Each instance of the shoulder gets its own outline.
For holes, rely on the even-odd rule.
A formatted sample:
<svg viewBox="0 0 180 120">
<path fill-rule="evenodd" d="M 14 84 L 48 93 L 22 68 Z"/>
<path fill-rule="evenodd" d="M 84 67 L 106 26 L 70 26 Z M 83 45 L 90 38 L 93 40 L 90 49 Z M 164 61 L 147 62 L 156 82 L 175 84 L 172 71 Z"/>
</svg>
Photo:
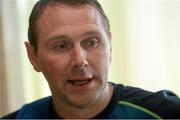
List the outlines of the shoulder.
<svg viewBox="0 0 180 120">
<path fill-rule="evenodd" d="M 18 110 L 3 117 L 1 118 L 6 119 L 11 119 L 16 118 L 20 119 L 23 118 L 27 119 L 40 118 L 46 118 L 48 114 L 47 114 L 49 111 L 50 104 L 52 100 L 52 99 L 51 95 L 50 97 L 48 97 L 40 99 L 28 104 L 25 104 L 22 108 Z"/>
<path fill-rule="evenodd" d="M 180 118 L 180 99 L 176 94 L 172 92 L 167 90 L 163 90 L 156 92 L 152 92 L 144 90 L 139 88 L 127 86 L 124 86 L 120 84 L 115 84 L 116 94 L 118 94 L 119 104 L 124 104 L 132 106 L 130 107 L 135 107 L 140 109 L 143 110 L 149 111 L 153 113 L 157 114 L 163 118 Z"/>
<path fill-rule="evenodd" d="M 1 119 L 15 119 L 19 111 L 18 109 L 17 111 L 13 112 L 2 117 Z"/>
</svg>

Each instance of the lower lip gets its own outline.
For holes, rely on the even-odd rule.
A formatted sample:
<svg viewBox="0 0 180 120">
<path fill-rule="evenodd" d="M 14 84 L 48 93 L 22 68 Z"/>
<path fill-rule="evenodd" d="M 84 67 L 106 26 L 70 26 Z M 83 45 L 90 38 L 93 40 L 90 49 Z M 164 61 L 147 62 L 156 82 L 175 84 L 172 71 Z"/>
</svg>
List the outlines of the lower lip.
<svg viewBox="0 0 180 120">
<path fill-rule="evenodd" d="M 72 85 L 70 86 L 74 88 L 72 89 L 77 89 L 77 88 L 81 89 L 85 88 L 83 89 L 90 87 L 91 84 L 94 80 L 94 78 L 90 78 L 92 79 L 89 79 L 87 83 L 82 85 L 74 85 L 71 83 L 68 84 Z"/>
</svg>

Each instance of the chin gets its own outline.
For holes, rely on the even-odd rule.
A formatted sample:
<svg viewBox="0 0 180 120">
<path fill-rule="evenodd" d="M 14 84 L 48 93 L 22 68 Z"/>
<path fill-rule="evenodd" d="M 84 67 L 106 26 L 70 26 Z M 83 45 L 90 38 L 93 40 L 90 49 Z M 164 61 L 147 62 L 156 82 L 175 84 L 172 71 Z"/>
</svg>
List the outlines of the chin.
<svg viewBox="0 0 180 120">
<path fill-rule="evenodd" d="M 80 101 L 75 101 L 77 102 L 71 102 L 71 105 L 76 108 L 83 109 L 88 108 L 94 105 L 95 103 L 96 105 L 96 101 L 82 101 L 84 102 Z"/>
<path fill-rule="evenodd" d="M 88 96 L 84 95 L 86 96 L 76 96 L 72 97 L 72 95 L 70 99 L 69 98 L 69 103 L 73 106 L 77 108 L 81 108 L 81 109 L 85 108 L 90 107 L 97 103 L 99 97 L 97 95 L 93 95 L 92 97 L 92 95 Z"/>
</svg>

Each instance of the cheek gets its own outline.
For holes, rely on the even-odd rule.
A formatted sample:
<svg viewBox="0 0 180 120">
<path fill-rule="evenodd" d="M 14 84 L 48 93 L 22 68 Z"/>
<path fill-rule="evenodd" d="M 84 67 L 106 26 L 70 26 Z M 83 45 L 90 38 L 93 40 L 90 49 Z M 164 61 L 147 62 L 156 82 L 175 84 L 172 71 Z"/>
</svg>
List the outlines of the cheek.
<svg viewBox="0 0 180 120">
<path fill-rule="evenodd" d="M 92 58 L 91 64 L 92 63 L 94 68 L 96 71 L 96 73 L 101 74 L 99 75 L 104 76 L 108 75 L 108 71 L 110 62 L 110 52 L 104 52 L 106 50 L 100 50 L 103 51 L 103 52 L 98 52 L 97 55 L 96 53 L 94 57 L 90 57 Z"/>
<path fill-rule="evenodd" d="M 69 66 L 66 59 L 66 61 L 65 61 L 58 59 L 59 60 L 52 59 L 54 60 L 47 59 L 49 60 L 43 61 L 42 68 L 43 66 L 42 71 L 42 72 L 48 83 L 50 87 L 51 91 L 51 92 L 55 92 L 55 94 L 59 92 L 59 90 L 63 89 L 65 85 L 65 81 L 67 77 L 68 73 L 67 75 L 68 71 L 68 66 Z"/>
<path fill-rule="evenodd" d="M 63 79 L 66 77 L 65 70 L 67 73 L 69 64 L 68 60 L 60 57 L 60 58 L 56 56 L 53 57 L 53 56 L 49 57 L 42 57 L 42 58 L 40 62 L 41 68 L 44 75 L 48 81 L 55 81 Z"/>
</svg>

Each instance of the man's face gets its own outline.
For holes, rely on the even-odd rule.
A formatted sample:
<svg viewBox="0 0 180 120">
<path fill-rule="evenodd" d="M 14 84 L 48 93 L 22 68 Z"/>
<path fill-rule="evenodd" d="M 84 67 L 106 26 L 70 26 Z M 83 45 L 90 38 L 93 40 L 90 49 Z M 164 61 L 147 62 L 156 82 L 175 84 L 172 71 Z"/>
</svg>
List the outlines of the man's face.
<svg viewBox="0 0 180 120">
<path fill-rule="evenodd" d="M 65 6 L 47 7 L 46 9 L 38 21 L 37 32 L 38 30 L 38 50 L 36 56 L 32 51 L 32 47 L 27 45 L 28 53 L 31 61 L 36 71 L 43 73 L 49 84 L 52 94 L 54 98 L 58 97 L 64 104 L 77 106 L 82 107 L 87 105 L 94 104 L 104 93 L 105 89 L 107 89 L 108 70 L 111 57 L 110 43 L 110 39 L 109 34 L 106 34 L 105 29 L 103 25 L 102 20 L 99 14 L 95 8 L 88 5 L 78 7 L 71 7 Z"/>
</svg>

